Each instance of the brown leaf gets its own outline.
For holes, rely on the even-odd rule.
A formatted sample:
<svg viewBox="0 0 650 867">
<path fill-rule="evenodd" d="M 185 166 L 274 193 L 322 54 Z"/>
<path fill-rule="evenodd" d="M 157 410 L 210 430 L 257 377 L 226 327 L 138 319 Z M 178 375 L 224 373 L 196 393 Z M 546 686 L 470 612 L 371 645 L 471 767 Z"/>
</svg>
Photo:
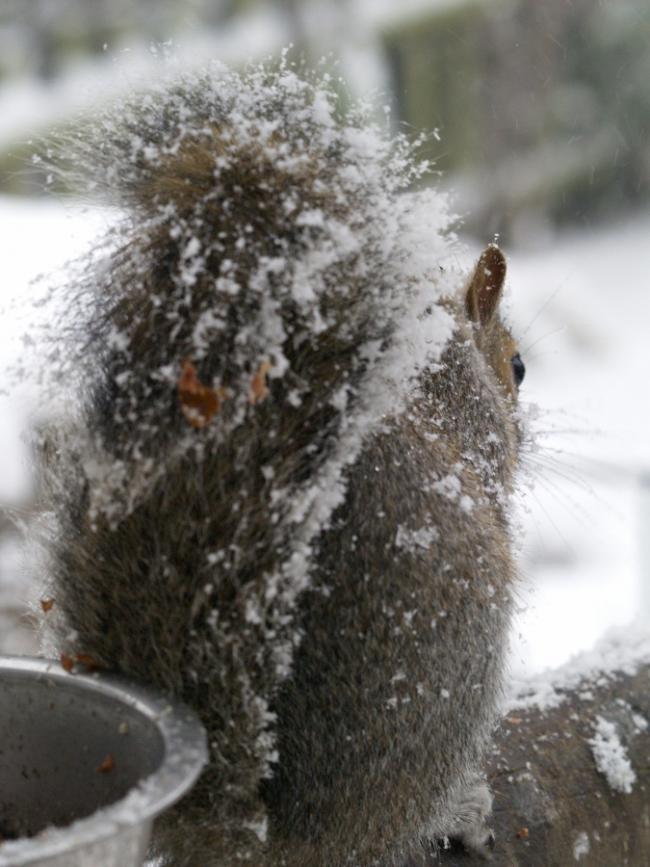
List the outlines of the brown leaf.
<svg viewBox="0 0 650 867">
<path fill-rule="evenodd" d="M 99 773 L 108 773 L 112 771 L 115 766 L 115 762 L 112 754 L 107 754 L 96 770 Z"/>
<path fill-rule="evenodd" d="M 74 665 L 74 661 L 73 657 L 65 653 L 60 653 L 60 663 L 64 670 L 69 673 L 73 671 Z"/>
<path fill-rule="evenodd" d="M 40 603 L 42 610 L 46 613 L 50 611 L 53 607 L 55 603 L 55 599 L 40 599 Z"/>
<path fill-rule="evenodd" d="M 520 839 L 527 839 L 529 836 L 529 829 L 526 827 L 522 827 L 516 832 L 516 836 Z"/>
<path fill-rule="evenodd" d="M 255 404 L 265 400 L 269 393 L 269 389 L 267 385 L 266 378 L 268 373 L 271 368 L 271 363 L 266 358 L 260 364 L 257 370 L 253 376 L 251 382 L 249 394 L 249 400 L 251 404 Z"/>
<path fill-rule="evenodd" d="M 219 411 L 222 401 L 227 397 L 225 392 L 222 388 L 216 389 L 203 385 L 199 380 L 196 368 L 190 360 L 185 360 L 182 365 L 181 374 L 178 381 L 178 392 L 182 410 L 186 419 L 194 428 L 201 429 L 208 425 L 213 418 Z"/>
<path fill-rule="evenodd" d="M 85 653 L 76 653 L 75 656 L 76 662 L 82 665 L 86 668 L 90 670 L 94 670 L 101 667 L 99 663 L 91 656 Z"/>
</svg>

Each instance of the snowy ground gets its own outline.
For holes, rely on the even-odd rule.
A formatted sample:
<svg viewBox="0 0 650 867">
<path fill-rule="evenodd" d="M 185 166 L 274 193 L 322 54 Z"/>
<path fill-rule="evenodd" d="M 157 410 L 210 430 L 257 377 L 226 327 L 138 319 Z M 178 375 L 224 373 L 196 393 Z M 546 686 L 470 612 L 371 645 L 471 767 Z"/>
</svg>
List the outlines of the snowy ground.
<svg viewBox="0 0 650 867">
<path fill-rule="evenodd" d="M 574 652 L 589 647 L 608 626 L 624 624 L 639 614 L 644 601 L 649 618 L 647 537 L 650 513 L 642 508 L 642 478 L 650 469 L 650 405 L 647 382 L 650 365 L 650 347 L 646 333 L 650 310 L 646 255 L 650 216 L 641 213 L 613 226 L 586 233 L 569 233 L 537 251 L 514 251 L 511 256 L 512 318 L 516 323 L 528 369 L 524 397 L 541 408 L 534 427 L 540 431 L 537 451 L 529 458 L 536 485 L 524 504 L 531 511 L 524 515 L 523 569 L 526 581 L 522 596 L 524 609 L 516 625 L 513 660 L 515 674 L 557 664 Z"/>
<path fill-rule="evenodd" d="M 647 395 L 649 286 L 644 254 L 650 229 L 650 214 L 639 214 L 611 227 L 549 239 L 536 248 L 510 251 L 510 310 L 528 369 L 523 395 L 526 401 L 541 407 L 532 426 L 539 431 L 537 446 L 526 458 L 534 486 L 520 500 L 520 538 L 523 576 L 518 616 L 513 637 L 512 670 L 517 680 L 563 661 L 578 650 L 588 648 L 609 626 L 625 624 L 637 614 L 642 599 L 639 541 L 645 532 L 640 519 L 640 482 L 642 472 L 650 470 L 650 408 Z M 87 244 L 109 217 L 60 202 L 34 202 L 0 197 L 0 235 L 4 242 L 0 304 L 0 362 L 3 368 L 25 350 L 15 336 L 26 329 L 16 310 L 6 308 L 10 298 L 28 296 L 30 279 L 63 263 Z M 0 502 L 20 505 L 28 496 L 27 454 L 19 436 L 34 401 L 34 390 L 27 385 L 9 397 L 0 397 Z M 0 549 L 0 651 L 26 652 L 32 647 L 28 631 L 15 627 L 30 591 L 30 577 L 14 544 Z"/>
</svg>

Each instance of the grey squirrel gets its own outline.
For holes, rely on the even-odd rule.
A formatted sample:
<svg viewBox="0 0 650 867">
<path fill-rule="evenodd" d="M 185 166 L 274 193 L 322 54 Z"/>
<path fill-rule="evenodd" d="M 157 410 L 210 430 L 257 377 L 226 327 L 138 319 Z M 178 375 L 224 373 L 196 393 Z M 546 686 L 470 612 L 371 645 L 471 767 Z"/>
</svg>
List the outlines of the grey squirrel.
<svg viewBox="0 0 650 867">
<path fill-rule="evenodd" d="M 67 288 L 66 318 L 52 364 L 80 398 L 77 415 L 51 427 L 42 443 L 44 490 L 53 517 L 46 544 L 49 648 L 167 690 L 197 710 L 208 732 L 210 762 L 193 793 L 158 822 L 154 850 L 169 867 L 225 867 L 248 862 L 266 867 L 397 867 L 449 835 L 478 852 L 489 846 L 489 793 L 480 766 L 496 719 L 514 576 L 508 510 L 521 438 L 515 404 L 524 366 L 499 314 L 506 262 L 496 245 L 486 248 L 470 278 L 455 270 L 453 238 L 440 193 L 404 193 L 421 171 L 405 138 L 384 135 L 357 106 L 341 107 L 331 83 L 302 76 L 284 62 L 277 67 L 183 77 L 110 112 L 62 147 L 68 173 L 122 208 L 122 220 Z"/>
</svg>

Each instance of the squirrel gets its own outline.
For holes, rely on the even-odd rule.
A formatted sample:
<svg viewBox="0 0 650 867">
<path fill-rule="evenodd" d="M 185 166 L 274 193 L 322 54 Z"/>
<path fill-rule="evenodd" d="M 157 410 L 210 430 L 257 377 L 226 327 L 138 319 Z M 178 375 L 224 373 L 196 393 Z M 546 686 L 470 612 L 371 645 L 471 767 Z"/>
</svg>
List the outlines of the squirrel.
<svg viewBox="0 0 650 867">
<path fill-rule="evenodd" d="M 207 731 L 211 759 L 193 792 L 157 822 L 152 851 L 169 867 L 224 867 L 248 862 L 267 867 L 399 867 L 451 836 L 478 853 L 491 846 L 491 797 L 480 768 L 497 716 L 515 577 L 508 506 L 522 441 L 516 398 L 525 368 L 499 312 L 507 264 L 498 246 L 489 245 L 468 277 L 455 263 L 455 240 L 441 192 L 411 190 L 423 170 L 405 137 L 382 132 L 357 105 L 342 105 L 330 80 L 309 77 L 283 61 L 275 66 L 180 76 L 100 117 L 95 131 L 71 134 L 62 147 L 67 175 L 120 207 L 121 218 L 69 284 L 52 365 L 78 398 L 76 412 L 51 425 L 41 442 L 44 499 L 50 513 L 45 554 L 46 593 L 53 601 L 44 617 L 49 652 L 79 654 L 97 665 L 164 690 L 196 709 Z"/>
</svg>

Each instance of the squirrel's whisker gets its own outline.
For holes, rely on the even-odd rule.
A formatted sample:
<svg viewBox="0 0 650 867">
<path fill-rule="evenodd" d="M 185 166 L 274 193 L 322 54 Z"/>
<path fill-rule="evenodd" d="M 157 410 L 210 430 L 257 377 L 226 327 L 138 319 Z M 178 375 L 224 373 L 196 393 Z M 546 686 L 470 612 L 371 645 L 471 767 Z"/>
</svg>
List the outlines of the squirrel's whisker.
<svg viewBox="0 0 650 867">
<path fill-rule="evenodd" d="M 528 333 L 534 324 L 548 306 L 556 297 L 560 291 L 564 289 L 564 285 L 560 284 L 556 288 L 544 301 L 532 318 L 524 328 L 520 338 L 521 341 Z"/>
<path fill-rule="evenodd" d="M 566 326 L 562 325 L 544 334 L 538 338 L 532 343 L 522 348 L 522 352 L 526 357 L 528 359 L 536 357 L 530 355 L 530 351 L 536 346 L 543 341 L 566 330 Z"/>
</svg>

